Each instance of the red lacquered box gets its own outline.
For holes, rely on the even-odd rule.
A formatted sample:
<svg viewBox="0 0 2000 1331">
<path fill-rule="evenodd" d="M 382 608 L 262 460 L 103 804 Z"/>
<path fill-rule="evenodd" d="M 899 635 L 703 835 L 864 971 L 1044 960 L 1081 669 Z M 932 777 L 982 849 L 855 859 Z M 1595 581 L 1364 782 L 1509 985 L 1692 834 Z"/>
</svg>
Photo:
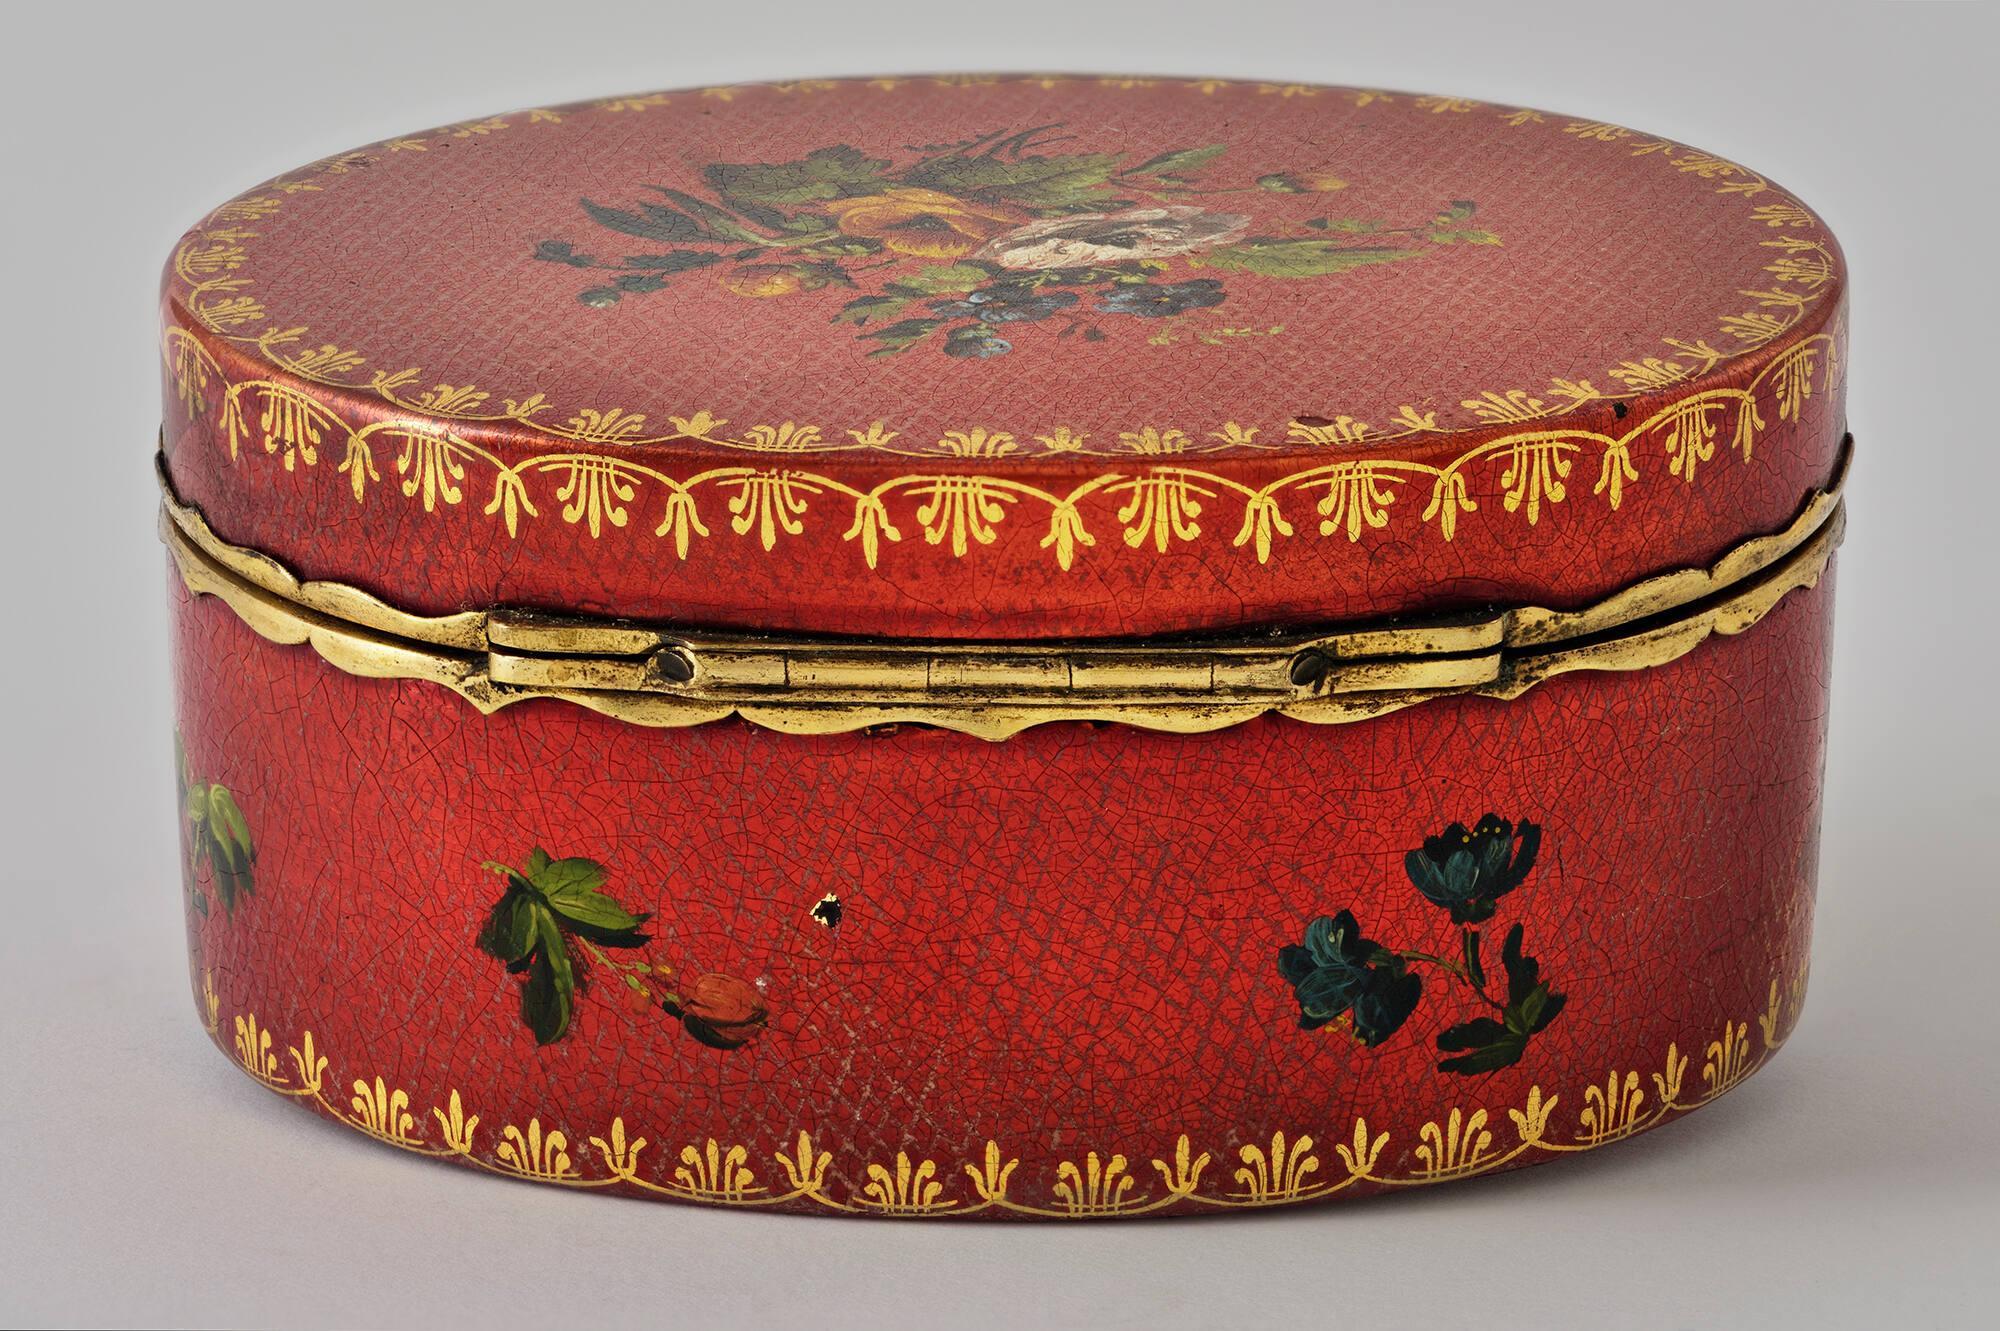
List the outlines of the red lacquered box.
<svg viewBox="0 0 2000 1331">
<path fill-rule="evenodd" d="M 1636 130 L 1451 97 L 1218 81 L 1003 76 L 794 83 L 671 92 L 503 115 L 380 143 L 284 175 L 215 209 L 177 247 L 165 277 L 163 532 L 171 551 L 189 926 L 198 1009 L 219 1046 L 265 1087 L 394 1146 L 513 1177 L 672 1199 L 834 1214 L 1070 1217 L 1212 1212 L 1364 1194 L 1547 1161 L 1655 1127 L 1730 1090 L 1784 1042 L 1803 998 L 1818 835 L 1833 553 L 1842 523 L 1844 278 L 1838 246 L 1813 211 L 1755 170 Z"/>
</svg>

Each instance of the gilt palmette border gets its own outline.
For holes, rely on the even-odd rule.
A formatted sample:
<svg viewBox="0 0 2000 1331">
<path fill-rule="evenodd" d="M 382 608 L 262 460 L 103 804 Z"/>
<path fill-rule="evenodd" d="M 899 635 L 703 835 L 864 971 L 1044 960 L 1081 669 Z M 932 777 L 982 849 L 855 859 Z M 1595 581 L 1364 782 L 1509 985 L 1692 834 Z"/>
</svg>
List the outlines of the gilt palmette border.
<svg viewBox="0 0 2000 1331">
<path fill-rule="evenodd" d="M 1537 1083 L 1513 1106 L 1439 1105 L 1406 1143 L 1360 1119 L 1326 1139 L 1314 1124 L 1228 1149 L 1204 1149 L 1185 1133 L 1160 1158 L 1132 1157 L 1112 1143 L 1080 1143 L 1056 1168 L 1046 1193 L 1030 1193 L 1018 1177 L 1021 1159 L 996 1138 L 972 1161 L 952 1161 L 905 1149 L 880 1161 L 855 1157 L 802 1129 L 768 1154 L 741 1142 L 660 1140 L 619 1114 L 598 1128 L 578 1128 L 557 1116 L 491 1125 L 456 1088 L 445 1088 L 425 1115 L 410 1092 L 386 1077 L 347 1070 L 336 1076 L 310 1029 L 285 1046 L 252 1012 L 236 1014 L 225 1028 L 212 978 L 204 973 L 199 997 L 208 1033 L 252 1079 L 388 1146 L 522 1180 L 585 1189 L 609 1188 L 682 1202 L 896 1217 L 1014 1216 L 1067 1219 L 1129 1218 L 1166 1210 L 1238 1210 L 1321 1201 L 1352 1190 L 1402 1189 L 1467 1178 L 1610 1145 L 1701 1107 L 1736 1087 L 1781 1048 L 1802 1010 L 1808 973 L 1803 965 L 1783 981 L 1771 980 L 1765 1010 L 1668 1046 L 1656 1069 L 1613 1068 L 1591 1085 L 1550 1095 Z M 1687 1076 L 1696 1050 L 1702 1059 L 1698 1079 Z M 1574 1117 L 1556 1118 L 1565 1099 L 1575 1105 Z"/>
</svg>

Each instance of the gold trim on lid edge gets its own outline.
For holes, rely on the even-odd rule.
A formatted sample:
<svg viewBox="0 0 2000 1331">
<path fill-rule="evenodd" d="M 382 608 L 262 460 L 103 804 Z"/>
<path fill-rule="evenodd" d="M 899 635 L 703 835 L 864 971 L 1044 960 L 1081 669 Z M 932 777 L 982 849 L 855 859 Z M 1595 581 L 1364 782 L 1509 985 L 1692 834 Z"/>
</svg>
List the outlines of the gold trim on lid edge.
<svg viewBox="0 0 2000 1331">
<path fill-rule="evenodd" d="M 1815 585 L 1844 532 L 1843 489 L 1852 453 L 1851 437 L 1843 442 L 1831 482 L 1811 494 L 1785 530 L 1745 540 L 1709 566 L 1653 576 L 1576 611 L 1523 607 L 1493 613 L 1299 633 L 1167 642 L 984 642 L 841 639 L 714 633 L 614 620 L 561 617 L 504 609 L 431 617 L 408 614 L 350 585 L 300 580 L 267 555 L 225 542 L 174 491 L 161 461 L 162 535 L 190 592 L 220 598 L 254 631 L 276 644 L 307 644 L 338 670 L 365 677 L 428 680 L 454 690 L 485 714 L 531 698 L 561 699 L 640 726 L 685 726 L 736 717 L 777 731 L 826 734 L 900 723 L 928 724 L 996 741 L 1052 721 L 1105 721 L 1186 734 L 1218 729 L 1271 712 L 1315 725 L 1360 720 L 1438 697 L 1472 695 L 1510 700 L 1553 675 L 1579 670 L 1634 671 L 1674 661 L 1714 634 L 1738 634 L 1763 618 L 1788 592 Z"/>
</svg>

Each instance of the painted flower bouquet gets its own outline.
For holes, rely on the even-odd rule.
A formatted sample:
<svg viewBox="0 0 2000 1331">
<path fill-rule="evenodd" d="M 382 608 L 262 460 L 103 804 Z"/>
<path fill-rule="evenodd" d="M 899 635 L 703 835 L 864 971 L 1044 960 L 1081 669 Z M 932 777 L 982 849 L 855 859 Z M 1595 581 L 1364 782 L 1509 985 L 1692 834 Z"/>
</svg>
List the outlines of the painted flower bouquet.
<svg viewBox="0 0 2000 1331">
<path fill-rule="evenodd" d="M 895 355 L 928 341 L 953 358 L 1005 355 L 1025 325 L 1046 324 L 1057 338 L 1106 339 L 1105 324 L 1166 318 L 1225 304 L 1230 273 L 1290 280 L 1322 279 L 1363 266 L 1411 259 L 1440 244 L 1500 244 L 1496 234 L 1472 226 L 1475 204 L 1459 199 L 1414 226 L 1321 215 L 1280 227 L 1259 228 L 1252 201 L 1258 196 L 1329 193 L 1346 187 L 1331 171 L 1273 172 L 1232 186 L 1215 169 L 1225 145 L 1173 149 L 1132 163 L 1124 153 L 1056 150 L 1074 139 L 1058 123 L 908 149 L 900 162 L 839 144 L 784 163 L 709 163 L 703 172 L 704 196 L 663 185 L 645 186 L 651 197 L 619 207 L 583 199 L 582 209 L 597 226 L 652 247 L 623 255 L 561 239 L 542 240 L 535 257 L 604 275 L 577 298 L 600 309 L 689 280 L 709 280 L 735 296 L 765 300 L 833 290 L 844 296 L 829 321 L 856 326 L 874 356 Z"/>
</svg>

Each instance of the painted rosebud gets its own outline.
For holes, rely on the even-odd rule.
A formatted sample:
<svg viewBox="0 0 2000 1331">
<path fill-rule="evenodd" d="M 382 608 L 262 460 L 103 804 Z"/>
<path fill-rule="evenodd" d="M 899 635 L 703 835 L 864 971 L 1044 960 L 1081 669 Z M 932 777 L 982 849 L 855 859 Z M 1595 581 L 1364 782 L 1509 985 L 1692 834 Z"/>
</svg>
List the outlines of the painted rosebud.
<svg viewBox="0 0 2000 1331">
<path fill-rule="evenodd" d="M 768 1019 L 768 1012 L 761 995 L 753 985 L 732 976 L 710 973 L 697 976 L 680 987 L 678 1008 L 684 1027 L 700 1042 L 720 1049 L 733 1049 L 744 1045 L 761 1033 Z"/>
</svg>

